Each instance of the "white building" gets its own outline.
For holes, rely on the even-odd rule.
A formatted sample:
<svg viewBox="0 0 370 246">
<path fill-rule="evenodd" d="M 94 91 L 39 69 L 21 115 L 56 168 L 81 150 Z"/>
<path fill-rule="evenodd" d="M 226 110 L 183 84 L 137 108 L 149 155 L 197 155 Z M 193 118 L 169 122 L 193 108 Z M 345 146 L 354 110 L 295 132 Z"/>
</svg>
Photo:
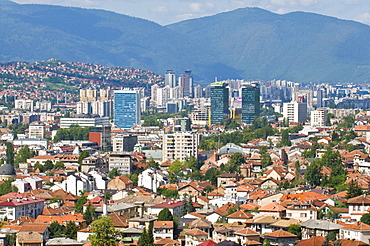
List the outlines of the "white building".
<svg viewBox="0 0 370 246">
<path fill-rule="evenodd" d="M 132 169 L 132 159 L 131 157 L 132 153 L 130 152 L 111 152 L 109 156 L 109 170 L 112 170 L 113 168 L 117 168 L 120 173 L 124 175 L 125 174 L 130 174 Z"/>
<path fill-rule="evenodd" d="M 199 136 L 195 133 L 189 132 L 174 132 L 176 133 L 164 134 L 163 139 L 163 149 L 162 158 L 163 162 L 170 160 L 175 160 L 177 159 L 181 161 L 185 161 L 187 157 L 193 156 L 197 157 L 198 153 Z"/>
<path fill-rule="evenodd" d="M 29 138 L 32 139 L 43 139 L 45 136 L 45 124 L 44 124 L 41 122 L 34 122 L 29 125 Z"/>
<path fill-rule="evenodd" d="M 370 226 L 361 222 L 356 222 L 356 223 L 344 226 L 339 230 L 339 238 L 342 239 L 356 240 L 364 242 L 369 242 L 370 240 Z"/>
<path fill-rule="evenodd" d="M 141 186 L 147 188 L 156 192 L 158 187 L 162 185 L 168 184 L 168 173 L 163 171 L 150 168 L 142 172 L 138 177 L 138 186 Z"/>
<path fill-rule="evenodd" d="M 33 111 L 33 100 L 29 99 L 17 99 L 19 100 L 15 100 L 15 109 L 20 109 Z"/>
<path fill-rule="evenodd" d="M 60 127 L 63 128 L 68 128 L 72 125 L 77 125 L 80 127 L 84 127 L 97 126 L 101 125 L 102 126 L 108 126 L 110 125 L 109 121 L 109 117 L 86 117 L 88 116 L 84 117 L 66 118 L 61 118 L 60 121 Z"/>
<path fill-rule="evenodd" d="M 326 126 L 325 125 L 326 121 L 326 117 L 327 111 L 323 109 L 319 109 L 317 110 L 311 111 L 311 126 L 316 127 Z"/>
<path fill-rule="evenodd" d="M 0 220 L 3 221 L 6 217 L 8 221 L 17 219 L 22 216 L 29 216 L 35 219 L 39 215 L 41 215 L 44 207 L 45 200 L 31 196 L 22 195 L 18 197 L 12 198 L 8 198 L 7 200 L 0 203 Z"/>
<path fill-rule="evenodd" d="M 174 229 L 174 222 L 172 221 L 154 221 L 153 230 L 153 234 L 154 240 L 158 240 L 163 238 L 172 239 L 173 239 Z"/>
<path fill-rule="evenodd" d="M 283 114 L 284 118 L 288 119 L 289 122 L 305 122 L 307 118 L 307 103 L 297 102 L 290 102 L 288 103 L 284 103 L 283 106 Z"/>
</svg>

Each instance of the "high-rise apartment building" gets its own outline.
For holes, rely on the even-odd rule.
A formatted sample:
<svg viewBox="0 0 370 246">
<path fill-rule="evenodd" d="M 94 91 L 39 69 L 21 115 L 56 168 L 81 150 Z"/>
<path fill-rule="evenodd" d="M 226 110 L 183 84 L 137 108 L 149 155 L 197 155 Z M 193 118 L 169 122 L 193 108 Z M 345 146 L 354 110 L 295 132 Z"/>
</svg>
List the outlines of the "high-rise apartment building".
<svg viewBox="0 0 370 246">
<path fill-rule="evenodd" d="M 173 88 L 177 86 L 176 79 L 176 75 L 174 71 L 172 70 L 167 70 L 166 74 L 165 75 L 165 86 L 171 86 L 169 87 Z"/>
<path fill-rule="evenodd" d="M 162 157 L 163 161 L 170 160 L 175 160 L 177 159 L 181 161 L 185 161 L 187 157 L 193 156 L 197 156 L 198 152 L 199 137 L 198 134 L 190 132 L 176 132 L 168 134 L 164 134 L 163 139 L 163 148 Z"/>
<path fill-rule="evenodd" d="M 260 114 L 260 91 L 259 84 L 257 83 L 251 83 L 250 82 L 242 84 L 241 92 L 242 98 L 242 123 L 248 124 L 252 124 L 255 118 L 259 116 Z"/>
<path fill-rule="evenodd" d="M 119 127 L 125 129 L 129 129 L 135 125 L 140 123 L 141 110 L 140 107 L 140 98 L 139 91 L 128 89 L 123 90 L 114 90 L 114 123 Z"/>
<path fill-rule="evenodd" d="M 41 122 L 34 122 L 29 125 L 29 138 L 32 139 L 43 139 L 45 136 L 45 124 Z"/>
<path fill-rule="evenodd" d="M 183 86 L 184 96 L 184 97 L 188 97 L 192 98 L 193 96 L 193 77 L 191 73 L 191 70 L 186 70 L 184 75 L 183 73 L 180 78 L 180 84 L 182 88 Z"/>
<path fill-rule="evenodd" d="M 198 85 L 195 87 L 194 88 L 194 98 L 202 98 L 203 96 L 203 90 L 202 86 Z"/>
<path fill-rule="evenodd" d="M 211 84 L 210 95 L 211 102 L 210 117 L 210 123 L 213 124 L 220 124 L 221 120 L 227 119 L 229 112 L 229 102 L 228 104 L 229 96 L 229 89 L 225 86 L 227 86 L 227 84 L 222 82 L 216 82 Z"/>
<path fill-rule="evenodd" d="M 318 127 L 325 126 L 326 122 L 326 117 L 327 111 L 323 109 L 319 109 L 317 110 L 311 111 L 311 118 L 310 120 L 311 126 L 316 127 Z"/>
<path fill-rule="evenodd" d="M 293 101 L 295 102 L 284 103 L 283 106 L 283 114 L 284 118 L 288 119 L 289 122 L 305 122 L 307 119 L 307 103 L 305 102 L 301 102 Z"/>
</svg>

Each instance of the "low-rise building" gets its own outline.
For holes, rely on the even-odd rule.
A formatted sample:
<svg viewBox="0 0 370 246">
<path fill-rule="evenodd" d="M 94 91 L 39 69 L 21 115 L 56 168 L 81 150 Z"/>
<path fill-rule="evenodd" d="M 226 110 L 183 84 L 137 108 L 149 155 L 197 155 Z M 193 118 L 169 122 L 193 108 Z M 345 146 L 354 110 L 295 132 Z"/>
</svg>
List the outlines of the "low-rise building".
<svg viewBox="0 0 370 246">
<path fill-rule="evenodd" d="M 174 222 L 172 221 L 155 221 L 153 227 L 153 232 L 154 240 L 158 240 L 162 238 L 166 238 L 173 239 L 174 229 Z"/>
</svg>

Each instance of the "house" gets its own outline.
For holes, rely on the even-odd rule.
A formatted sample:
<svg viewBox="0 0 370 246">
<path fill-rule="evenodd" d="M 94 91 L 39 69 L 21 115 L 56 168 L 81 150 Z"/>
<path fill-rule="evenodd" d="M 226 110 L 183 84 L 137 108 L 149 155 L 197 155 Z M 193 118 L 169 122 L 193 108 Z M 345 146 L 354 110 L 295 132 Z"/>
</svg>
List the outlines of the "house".
<svg viewBox="0 0 370 246">
<path fill-rule="evenodd" d="M 148 230 L 151 224 L 152 226 L 155 220 L 156 221 L 158 219 L 156 216 L 148 215 L 142 215 L 138 217 L 131 218 L 128 220 L 129 224 L 129 228 L 134 228 L 141 229 L 141 230 L 145 228 Z"/>
<path fill-rule="evenodd" d="M 5 196 L 10 197 L 6 201 L 0 202 L 0 220 L 8 219 L 6 220 L 13 220 L 17 219 L 22 216 L 29 216 L 35 218 L 42 213 L 44 206 L 44 199 L 37 198 L 33 196 L 29 196 L 20 194 L 14 194 L 10 193 Z"/>
<path fill-rule="evenodd" d="M 156 240 L 154 241 L 154 245 L 159 246 L 163 246 L 165 245 L 170 246 L 168 245 L 175 246 L 180 246 L 180 242 L 177 240 L 162 238 L 163 239 Z M 214 245 L 210 245 L 208 246 L 212 246 Z"/>
<path fill-rule="evenodd" d="M 189 228 L 191 229 L 195 229 L 193 228 L 199 229 L 205 232 L 210 236 L 212 235 L 213 224 L 211 222 L 204 218 L 199 218 L 189 223 Z"/>
<path fill-rule="evenodd" d="M 223 186 L 222 187 L 228 186 L 232 186 L 237 181 L 239 181 L 240 177 L 238 174 L 232 173 L 225 173 L 217 176 L 217 187 Z"/>
<path fill-rule="evenodd" d="M 158 240 L 162 238 L 173 239 L 174 231 L 174 222 L 172 221 L 155 221 L 153 225 L 153 234 L 154 240 Z"/>
<path fill-rule="evenodd" d="M 46 244 L 44 245 L 49 246 L 81 246 L 85 244 L 83 243 L 73 239 L 67 238 L 55 238 L 48 240 Z"/>
<path fill-rule="evenodd" d="M 266 216 L 259 216 L 255 218 L 248 220 L 246 223 L 250 229 L 251 229 L 261 234 L 271 233 L 273 231 L 271 225 L 271 224 L 275 223 L 278 219 L 276 217 L 272 216 L 268 216 L 264 215 Z"/>
<path fill-rule="evenodd" d="M 216 227 L 213 232 L 213 240 L 216 242 L 232 241 L 235 241 L 235 231 L 232 229 L 227 228 L 223 227 Z"/>
<path fill-rule="evenodd" d="M 265 190 L 267 189 L 276 190 L 279 186 L 280 182 L 279 181 L 272 178 L 269 178 L 261 182 L 259 186 L 260 188 Z"/>
<path fill-rule="evenodd" d="M 248 228 L 245 228 L 241 230 L 235 232 L 237 242 L 240 242 L 242 245 L 248 241 L 255 241 L 259 242 L 260 240 L 260 234 L 253 230 Z"/>
<path fill-rule="evenodd" d="M 264 239 L 269 240 L 271 245 L 274 246 L 280 246 L 293 245 L 295 240 L 297 236 L 293 234 L 283 230 L 278 230 L 264 235 Z"/>
<path fill-rule="evenodd" d="M 286 217 L 289 218 L 293 218 L 300 221 L 306 221 L 310 219 L 317 219 L 317 210 L 311 203 L 299 201 L 291 205 L 286 208 Z"/>
<path fill-rule="evenodd" d="M 173 215 L 178 217 L 182 217 L 180 216 L 181 212 L 181 208 L 183 204 L 183 201 L 171 200 L 172 201 L 164 202 L 151 206 L 151 211 L 153 215 L 158 215 L 161 210 L 165 208 L 168 208 L 172 214 Z"/>
<path fill-rule="evenodd" d="M 120 231 L 122 234 L 122 243 L 123 241 L 125 245 L 137 245 L 139 242 L 140 235 L 143 233 L 143 229 L 138 228 L 134 228 L 128 227 L 130 228 L 121 229 Z"/>
<path fill-rule="evenodd" d="M 285 217 L 286 213 L 286 208 L 278 203 L 277 202 L 273 202 L 269 204 L 260 208 L 259 211 L 261 215 L 274 216 L 280 218 L 281 218 Z"/>
<path fill-rule="evenodd" d="M 321 236 L 322 237 L 326 237 L 330 231 L 334 232 L 335 234 L 339 234 L 339 231 L 342 226 L 338 224 L 323 220 L 322 220 L 311 219 L 304 222 L 300 225 L 302 230 L 302 239 L 307 239 L 313 237 Z"/>
<path fill-rule="evenodd" d="M 296 242 L 296 246 L 322 246 L 326 240 L 326 238 L 321 236 L 314 236 L 310 238 L 309 238 Z"/>
<path fill-rule="evenodd" d="M 344 226 L 341 229 L 340 227 L 339 238 L 342 239 L 351 239 L 360 241 L 365 242 L 370 242 L 370 226 L 361 222 L 356 222 L 356 223 Z"/>
<path fill-rule="evenodd" d="M 16 244 L 19 245 L 43 246 L 49 237 L 49 234 L 48 225 L 27 223 L 22 226 L 19 231 L 16 238 Z"/>
<path fill-rule="evenodd" d="M 249 213 L 244 212 L 241 210 L 240 210 L 233 213 L 228 216 L 227 215 L 228 221 L 228 223 L 239 222 L 246 222 L 248 219 L 253 218 L 253 215 Z"/>
<path fill-rule="evenodd" d="M 197 229 L 192 229 L 185 232 L 185 246 L 196 246 L 201 243 L 207 240 L 208 238 L 208 234 L 205 232 L 201 230 Z"/>
<path fill-rule="evenodd" d="M 121 175 L 123 176 L 117 176 L 112 179 L 107 185 L 107 188 L 111 190 L 121 190 L 126 189 L 133 188 L 133 182 L 125 175 Z"/>
<path fill-rule="evenodd" d="M 351 219 L 354 219 L 359 222 L 362 216 L 363 215 L 368 212 L 368 210 L 370 207 L 370 195 L 368 195 L 364 194 L 357 197 L 352 198 L 347 201 L 348 206 L 349 210 L 349 217 L 350 215 Z"/>
</svg>

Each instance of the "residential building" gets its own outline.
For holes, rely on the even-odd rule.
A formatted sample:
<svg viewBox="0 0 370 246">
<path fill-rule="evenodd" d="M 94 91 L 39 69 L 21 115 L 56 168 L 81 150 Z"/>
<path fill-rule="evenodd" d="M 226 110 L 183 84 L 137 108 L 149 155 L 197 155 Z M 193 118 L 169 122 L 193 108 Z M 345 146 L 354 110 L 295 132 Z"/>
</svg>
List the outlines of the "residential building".
<svg viewBox="0 0 370 246">
<path fill-rule="evenodd" d="M 303 102 L 302 102 L 292 101 L 294 102 L 284 103 L 283 106 L 283 116 L 290 122 L 305 122 L 307 119 L 307 103 Z"/>
<path fill-rule="evenodd" d="M 125 89 L 127 90 L 114 90 L 114 123 L 119 127 L 124 129 L 128 129 L 140 123 L 141 110 L 140 105 L 140 94 L 138 90 Z"/>
<path fill-rule="evenodd" d="M 210 113 L 210 123 L 213 124 L 219 124 L 224 120 L 228 118 L 229 110 L 229 89 L 225 86 L 227 86 L 227 84 L 222 82 L 216 82 L 211 84 L 210 93 L 211 104 Z"/>
<path fill-rule="evenodd" d="M 348 225 L 343 226 L 340 230 L 339 234 L 339 238 L 342 239 L 356 240 L 364 242 L 370 242 L 370 226 L 364 223 L 360 222 L 356 222 L 356 223 Z"/>
<path fill-rule="evenodd" d="M 169 209 L 172 214 L 173 215 L 179 218 L 181 217 L 181 210 L 183 203 L 183 201 L 173 200 L 169 200 L 171 201 L 164 202 L 151 206 L 151 213 L 155 215 L 158 215 L 162 209 L 167 208 Z"/>
<path fill-rule="evenodd" d="M 243 84 L 242 85 L 241 91 L 242 99 L 242 123 L 248 124 L 252 124 L 253 120 L 260 115 L 260 91 L 259 84 L 257 83 L 245 83 Z"/>
<path fill-rule="evenodd" d="M 31 196 L 23 195 L 19 195 L 15 194 L 14 196 L 10 195 L 6 201 L 0 202 L 0 220 L 4 221 L 5 217 L 9 221 L 17 219 L 22 216 L 28 216 L 35 219 L 38 215 L 42 214 L 43 209 L 45 200 Z"/>
<path fill-rule="evenodd" d="M 63 128 L 68 128 L 72 125 L 75 125 L 81 127 L 103 126 L 110 126 L 109 119 L 108 117 L 97 117 L 94 115 L 76 115 L 76 117 L 65 118 L 61 118 L 60 121 L 60 127 Z"/>
<path fill-rule="evenodd" d="M 154 240 L 158 240 L 164 238 L 173 239 L 174 229 L 174 222 L 172 221 L 155 221 L 153 225 L 153 234 Z"/>
<path fill-rule="evenodd" d="M 162 158 L 163 162 L 170 160 L 177 160 L 184 161 L 191 156 L 197 157 L 198 153 L 199 136 L 195 133 L 189 132 L 176 132 L 174 133 L 164 134 L 163 139 L 163 154 Z"/>
<path fill-rule="evenodd" d="M 291 205 L 286 208 L 286 217 L 288 218 L 292 218 L 301 221 L 306 221 L 310 219 L 317 219 L 317 210 L 312 204 L 305 202 L 297 202 Z"/>
<path fill-rule="evenodd" d="M 294 242 L 297 237 L 297 236 L 293 234 L 283 230 L 278 230 L 264 235 L 264 239 L 265 239 L 269 240 L 271 245 L 274 246 L 279 246 L 294 245 Z"/>
<path fill-rule="evenodd" d="M 154 192 L 157 192 L 157 188 L 168 183 L 168 176 L 167 172 L 150 168 L 148 168 L 140 174 L 139 173 L 138 180 L 138 186 L 141 186 L 151 190 Z"/>
<path fill-rule="evenodd" d="M 325 126 L 326 122 L 326 117 L 327 111 L 323 109 L 317 109 L 319 110 L 315 110 L 311 111 L 311 116 L 310 123 L 311 121 L 311 126 L 316 127 L 320 127 Z"/>
<path fill-rule="evenodd" d="M 45 136 L 45 124 L 41 122 L 32 122 L 29 126 L 29 132 L 28 137 L 31 139 L 43 139 Z"/>
<path fill-rule="evenodd" d="M 117 136 L 112 139 L 113 151 L 116 152 L 129 152 L 134 151 L 134 147 L 137 143 L 137 136 L 129 135 L 125 136 L 122 135 L 118 136 Z"/>
<path fill-rule="evenodd" d="M 327 221 L 322 220 L 310 219 L 300 224 L 302 231 L 302 239 L 307 239 L 312 237 L 319 236 L 326 237 L 331 231 L 335 233 L 335 234 L 339 234 L 339 231 L 341 227 L 342 229 L 342 225 L 341 225 Z"/>
<path fill-rule="evenodd" d="M 130 174 L 132 169 L 132 152 L 111 152 L 109 155 L 109 170 L 112 170 L 113 168 L 117 168 L 120 173 L 123 174 Z"/>
<path fill-rule="evenodd" d="M 176 79 L 176 75 L 174 71 L 172 70 L 167 70 L 165 76 L 165 86 L 170 86 L 172 88 L 176 87 L 177 82 Z"/>
<path fill-rule="evenodd" d="M 191 229 L 193 230 L 186 231 L 185 234 L 185 245 L 188 246 L 196 246 L 205 241 L 208 239 L 208 233 L 198 229 Z"/>
</svg>

